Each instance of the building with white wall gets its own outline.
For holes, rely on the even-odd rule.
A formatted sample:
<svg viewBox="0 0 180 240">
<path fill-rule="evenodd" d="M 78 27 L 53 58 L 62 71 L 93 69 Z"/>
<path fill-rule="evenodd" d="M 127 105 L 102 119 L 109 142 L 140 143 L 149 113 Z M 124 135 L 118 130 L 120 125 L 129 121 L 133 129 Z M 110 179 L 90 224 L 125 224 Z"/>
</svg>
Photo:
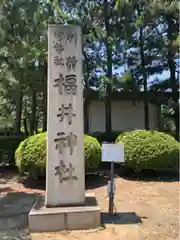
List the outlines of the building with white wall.
<svg viewBox="0 0 180 240">
<path fill-rule="evenodd" d="M 117 101 L 112 101 L 111 104 L 111 115 L 112 127 L 112 131 L 123 131 L 133 129 L 143 129 L 145 128 L 144 123 L 144 105 L 142 101 L 133 103 L 132 101 L 124 101 L 121 100 Z M 105 105 L 103 101 L 91 100 L 89 106 L 89 132 L 105 132 Z M 153 130 L 157 130 L 157 121 L 158 123 L 157 114 L 158 116 L 157 106 L 153 104 L 149 104 L 149 128 Z"/>
<path fill-rule="evenodd" d="M 158 100 L 159 94 L 157 97 L 155 93 L 133 92 L 127 92 L 113 92 L 111 96 L 111 118 L 112 132 L 119 132 L 128 130 L 139 129 L 145 129 L 145 123 L 144 104 L 143 99 L 147 97 L 149 109 L 149 128 L 152 130 L 157 130 L 158 128 L 159 108 L 157 103 L 156 105 L 154 99 Z M 106 121 L 105 112 L 105 103 L 104 99 L 98 91 L 89 90 L 86 92 L 84 92 L 84 96 L 89 99 L 88 107 L 88 111 L 86 112 L 85 116 L 88 120 L 88 132 L 92 133 L 95 132 L 105 132 Z"/>
</svg>

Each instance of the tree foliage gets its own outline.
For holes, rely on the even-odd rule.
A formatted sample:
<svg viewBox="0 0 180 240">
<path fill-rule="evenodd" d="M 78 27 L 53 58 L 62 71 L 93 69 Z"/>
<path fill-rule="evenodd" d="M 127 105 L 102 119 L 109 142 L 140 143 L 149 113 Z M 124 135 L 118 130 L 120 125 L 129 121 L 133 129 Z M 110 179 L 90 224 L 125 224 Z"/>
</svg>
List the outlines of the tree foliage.
<svg viewBox="0 0 180 240">
<path fill-rule="evenodd" d="M 16 159 L 16 166 L 17 166 L 20 173 L 27 175 L 27 176 L 32 178 L 45 177 L 46 167 L 46 157 L 47 152 L 46 147 L 46 132 L 42 133 L 36 134 L 27 138 L 23 141 L 21 142 L 16 151 L 15 157 Z M 84 155 L 85 167 L 86 171 L 98 168 L 99 165 L 101 160 L 101 147 L 99 143 L 96 138 L 86 135 L 84 137 Z"/>
<path fill-rule="evenodd" d="M 22 127 L 26 135 L 31 135 L 35 132 L 37 132 L 39 127 L 46 131 L 47 85 L 47 27 L 49 23 L 76 24 L 82 26 L 83 38 L 84 72 L 84 87 L 87 89 L 94 87 L 99 91 L 104 93 L 104 99 L 106 107 L 106 132 L 111 132 L 111 102 L 109 97 L 112 91 L 116 90 L 121 91 L 150 91 L 161 92 L 172 91 L 172 107 L 174 111 L 173 120 L 176 126 L 176 137 L 179 133 L 179 122 L 178 118 L 179 114 L 178 96 L 179 86 L 178 82 L 179 72 L 179 58 L 178 54 L 179 38 L 179 2 L 176 0 L 161 0 L 157 1 L 151 0 L 94 0 L 96 1 L 85 0 L 67 1 L 49 0 L 40 1 L 11 0 L 5 1 L 1 4 L 0 27 L 0 110 L 2 119 L 8 119 L 8 124 L 12 125 L 17 135 L 21 134 Z M 147 103 L 144 99 L 145 121 L 146 128 L 148 128 L 148 114 Z M 88 116 L 88 99 L 85 99 L 85 116 Z M 163 81 L 158 77 L 162 75 L 166 75 Z M 167 101 L 158 103 L 167 105 Z"/>
<path fill-rule="evenodd" d="M 145 169 L 154 170 L 169 170 L 167 169 L 178 170 L 179 168 L 179 156 L 180 144 L 171 136 L 167 134 L 161 132 L 153 131 L 140 130 L 136 130 L 131 132 L 125 132 L 118 136 L 117 142 L 123 142 L 125 147 L 125 165 L 136 170 L 141 170 Z"/>
</svg>

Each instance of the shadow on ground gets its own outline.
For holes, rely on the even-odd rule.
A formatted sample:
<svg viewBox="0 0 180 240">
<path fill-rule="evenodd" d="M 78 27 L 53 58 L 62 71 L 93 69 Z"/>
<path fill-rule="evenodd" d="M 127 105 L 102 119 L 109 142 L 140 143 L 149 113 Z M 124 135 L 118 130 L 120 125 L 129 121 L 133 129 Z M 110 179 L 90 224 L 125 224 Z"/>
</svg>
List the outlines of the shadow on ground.
<svg viewBox="0 0 180 240">
<path fill-rule="evenodd" d="M 24 176 L 20 176 L 20 174 L 15 170 L 4 170 L 0 169 L 0 183 L 4 184 L 8 183 L 10 179 L 16 178 L 16 181 L 24 185 L 24 187 L 34 189 L 41 190 L 45 190 L 45 179 L 44 177 L 37 179 L 31 179 Z M 86 174 L 86 178 L 85 181 L 86 185 L 86 189 L 92 189 L 97 188 L 102 186 L 107 185 L 109 178 L 109 174 L 107 174 L 103 172 L 92 172 L 94 173 L 90 173 Z"/>
<path fill-rule="evenodd" d="M 18 180 L 18 182 L 23 184 L 25 186 L 23 187 L 34 189 L 41 190 L 45 190 L 45 178 L 41 179 L 30 179 L 26 177 L 19 177 Z"/>
<path fill-rule="evenodd" d="M 1 184 L 5 184 L 10 180 L 16 175 L 17 175 L 17 170 L 15 168 L 5 167 L 0 167 L 0 182 Z"/>
<path fill-rule="evenodd" d="M 97 173 L 93 173 L 91 174 L 86 174 L 85 184 L 86 186 L 86 190 L 89 189 L 94 189 L 102 186 L 107 185 L 109 178 L 109 176 L 105 174 Z M 18 180 L 18 182 L 22 183 L 26 188 L 37 189 L 41 190 L 45 190 L 45 179 L 39 179 L 35 180 L 29 179 L 25 177 L 19 177 Z"/>
<path fill-rule="evenodd" d="M 148 182 L 152 181 L 157 182 L 175 182 L 179 181 L 179 171 L 175 170 L 170 168 L 165 170 L 144 170 L 137 172 L 134 171 L 134 170 L 123 165 L 117 164 L 119 163 L 114 163 L 114 171 L 116 176 L 119 177 L 123 178 L 127 180 L 134 181 L 141 181 Z M 110 163 L 104 163 L 101 167 L 101 172 L 106 172 L 109 176 L 110 168 Z"/>
<path fill-rule="evenodd" d="M 119 177 L 132 181 L 136 181 L 151 182 L 149 181 L 158 182 L 175 182 L 179 181 L 179 172 L 165 171 L 154 171 L 146 170 L 139 172 L 134 172 L 131 170 L 120 167 L 118 170 L 116 167 L 114 177 Z M 11 189 L 10 186 L 3 186 L 9 183 L 9 180 L 14 180 L 22 184 L 27 188 L 35 189 L 40 190 L 45 190 L 45 178 L 42 178 L 34 180 L 28 178 L 23 176 L 20 176 L 16 169 L 14 169 L 0 168 L 0 193 L 4 191 L 8 192 L 12 190 Z M 105 186 L 107 185 L 110 178 L 110 173 L 109 169 L 100 169 L 100 170 L 92 172 L 93 173 L 87 173 L 85 179 L 86 189 L 92 190 L 99 187 Z M 1 186 L 2 183 L 2 187 Z"/>
<path fill-rule="evenodd" d="M 0 185 L 0 195 L 1 193 L 12 192 L 13 191 L 11 187 L 7 186 L 9 187 L 5 187 L 3 186 L 1 187 Z"/>
<path fill-rule="evenodd" d="M 0 198 L 0 216 L 12 216 L 18 214 L 24 213 L 28 213 L 32 207 L 36 198 L 37 195 L 38 197 L 38 194 L 31 194 L 23 192 L 8 192 L 8 193 Z"/>
<path fill-rule="evenodd" d="M 1 196 L 0 201 L 0 231 L 16 228 L 22 228 L 27 227 L 28 223 L 28 214 L 35 202 L 37 194 L 30 194 L 23 192 L 9 192 L 3 196 Z"/>
<path fill-rule="evenodd" d="M 102 225 L 109 224 L 135 224 L 142 223 L 141 218 L 138 216 L 137 216 L 135 212 L 120 212 L 111 214 L 109 213 L 104 212 L 102 213 L 101 214 L 101 219 Z"/>
<path fill-rule="evenodd" d="M 13 180 L 18 182 L 24 185 L 24 187 L 29 188 L 41 190 L 45 190 L 45 178 L 33 180 L 34 179 L 30 179 L 25 176 L 21 176 L 16 168 L 0 167 L 0 185 L 3 184 L 9 184 L 9 180 Z M 1 192 L 1 187 L 0 190 Z"/>
<path fill-rule="evenodd" d="M 109 180 L 109 175 L 105 173 L 93 172 L 95 173 L 92 173 L 86 174 L 86 190 L 89 189 L 93 189 L 107 185 Z"/>
<path fill-rule="evenodd" d="M 127 180 L 133 181 L 137 181 L 152 182 L 150 181 L 157 182 L 175 182 L 179 181 L 179 174 L 178 172 L 170 171 L 159 171 L 147 170 L 143 170 L 145 171 L 137 172 L 118 172 L 117 174 L 118 176 Z"/>
</svg>

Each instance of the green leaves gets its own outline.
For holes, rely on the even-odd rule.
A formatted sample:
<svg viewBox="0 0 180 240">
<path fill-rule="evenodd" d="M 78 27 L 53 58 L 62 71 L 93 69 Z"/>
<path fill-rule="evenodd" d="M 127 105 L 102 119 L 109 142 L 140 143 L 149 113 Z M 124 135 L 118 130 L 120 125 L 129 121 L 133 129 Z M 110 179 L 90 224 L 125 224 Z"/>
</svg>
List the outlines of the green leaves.
<svg viewBox="0 0 180 240">
<path fill-rule="evenodd" d="M 139 16 L 139 18 L 137 18 L 135 25 L 138 27 L 142 26 L 144 23 L 144 15 L 140 15 L 142 16 Z"/>
<path fill-rule="evenodd" d="M 21 142 L 15 153 L 16 165 L 17 166 L 19 171 L 24 174 L 29 176 L 30 177 L 35 178 L 45 176 L 46 164 L 46 152 L 47 154 L 46 147 L 46 132 L 42 133 L 36 134 L 28 138 Z M 84 137 L 84 153 L 85 165 L 86 171 L 90 169 L 94 169 L 98 167 L 101 161 L 101 147 L 99 143 L 96 138 L 86 135 Z"/>
<path fill-rule="evenodd" d="M 124 143 L 125 151 L 125 165 L 137 171 L 145 169 L 156 170 L 164 169 L 167 170 L 170 168 L 178 171 L 179 165 L 179 156 L 180 144 L 171 136 L 167 134 L 155 131 L 135 130 L 129 132 L 125 132 L 119 135 L 116 141 Z"/>
<path fill-rule="evenodd" d="M 104 90 L 107 84 L 111 85 L 115 90 L 120 89 L 126 91 L 136 91 L 140 89 L 145 75 L 147 76 L 147 82 L 157 74 L 162 74 L 163 70 L 170 69 L 168 62 L 169 56 L 174 62 L 178 54 L 178 47 L 180 42 L 179 31 L 179 2 L 176 0 L 171 1 L 167 0 L 143 0 L 134 1 L 130 0 L 100 1 L 81 0 L 71 1 L 47 0 L 39 1 L 11 0 L 4 2 L 3 8 L 1 8 L 0 23 L 0 81 L 3 85 L 3 96 L 8 98 L 8 101 L 14 100 L 14 92 L 17 86 L 22 89 L 24 94 L 23 105 L 26 97 L 29 107 L 31 100 L 32 88 L 38 89 L 37 94 L 41 95 L 46 87 L 47 77 L 47 28 L 48 24 L 57 23 L 79 24 L 82 28 L 83 36 L 84 71 L 84 83 L 86 87 L 94 87 Z M 164 91 L 168 88 L 161 84 L 154 86 L 153 90 Z M 38 111 L 42 103 L 39 101 L 37 104 Z M 10 84 L 8 78 L 14 79 Z M 179 71 L 176 65 L 175 73 Z M 169 25 L 171 19 L 174 24 Z M 172 87 L 169 80 L 168 87 Z M 115 76 L 117 72 L 119 76 Z"/>
</svg>

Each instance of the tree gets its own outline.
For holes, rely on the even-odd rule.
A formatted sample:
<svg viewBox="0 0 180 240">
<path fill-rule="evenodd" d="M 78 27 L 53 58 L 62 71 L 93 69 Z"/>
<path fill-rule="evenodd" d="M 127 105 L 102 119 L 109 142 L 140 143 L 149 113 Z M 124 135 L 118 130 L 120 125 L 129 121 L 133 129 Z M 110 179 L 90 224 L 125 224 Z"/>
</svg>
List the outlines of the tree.
<svg viewBox="0 0 180 240">
<path fill-rule="evenodd" d="M 8 71 L 11 72 L 14 78 L 17 82 L 16 95 L 16 109 L 15 134 L 21 134 L 21 118 L 24 108 L 24 116 L 27 117 L 27 110 L 25 109 L 28 105 L 23 105 L 23 98 L 26 94 L 30 96 L 29 101 L 31 101 L 30 114 L 29 118 L 30 122 L 30 134 L 33 134 L 37 124 L 36 117 L 37 113 L 36 111 L 37 107 L 36 103 L 38 92 L 44 91 L 43 97 L 46 98 L 46 85 L 44 89 L 44 82 L 48 75 L 44 73 L 47 69 L 47 39 L 46 34 L 47 28 L 47 24 L 62 20 L 63 22 L 62 16 L 59 10 L 55 17 L 53 13 L 57 13 L 57 3 L 54 1 L 46 1 L 42 2 L 36 1 L 20 1 L 8 1 L 8 3 L 3 5 L 1 20 L 1 43 L 0 41 L 1 49 L 0 58 L 8 65 Z M 45 110 L 43 114 L 46 114 Z M 64 13 L 63 17 L 65 17 Z"/>
<path fill-rule="evenodd" d="M 78 0 L 74 1 L 70 0 L 62 1 L 55 0 L 51 1 L 47 0 L 43 1 L 20 1 L 16 0 L 6 2 L 1 9 L 0 24 L 0 71 L 2 91 L 0 106 L 4 117 L 10 115 L 11 122 L 15 115 L 15 131 L 17 135 L 21 134 L 21 126 L 23 121 L 24 129 L 26 135 L 34 133 L 40 125 L 45 132 L 47 124 L 47 37 L 47 25 L 50 23 L 60 23 L 77 24 L 82 27 L 83 39 L 83 53 L 84 59 L 83 63 L 84 75 L 83 81 L 85 90 L 94 87 L 98 91 L 105 93 L 104 97 L 106 117 L 106 132 L 109 136 L 112 130 L 111 115 L 111 97 L 114 90 L 122 91 L 134 91 L 138 92 L 144 90 L 146 93 L 150 89 L 154 91 L 167 91 L 169 87 L 172 91 L 172 100 L 173 115 L 176 125 L 176 133 L 177 137 L 179 133 L 178 78 L 177 56 L 178 50 L 178 29 L 179 25 L 178 20 L 178 2 L 175 0 L 158 1 L 146 0 L 106 0 L 86 1 Z M 149 77 L 162 72 L 169 69 L 170 75 L 170 79 L 166 79 L 163 86 L 157 84 L 150 88 L 149 84 Z M 85 131 L 88 132 L 88 119 L 89 99 L 86 95 L 84 101 Z M 146 97 L 144 100 L 145 122 L 146 129 L 149 129 L 148 104 Z M 118 70 L 123 69 L 124 73 L 117 75 L 114 70 Z"/>
<path fill-rule="evenodd" d="M 159 1 L 155 3 L 155 7 L 156 11 L 155 10 L 156 19 L 158 19 L 158 26 L 156 29 L 156 33 L 161 44 L 160 48 L 161 54 L 161 58 L 164 62 L 163 67 L 164 70 L 169 70 L 170 74 L 169 80 L 164 82 L 164 84 L 160 84 L 161 88 L 165 84 L 167 90 L 171 88 L 172 94 L 172 102 L 174 111 L 174 115 L 173 113 L 176 129 L 176 137 L 179 141 L 179 101 L 178 103 L 179 97 L 179 88 L 178 77 L 179 73 L 177 60 L 179 57 L 179 2 L 176 0 L 168 0 L 164 1 Z M 167 88 L 168 85 L 168 89 Z"/>
<path fill-rule="evenodd" d="M 127 0 L 119 1 L 109 1 L 105 0 L 103 1 L 96 1 L 96 7 L 95 16 L 96 22 L 99 27 L 99 40 L 101 48 L 102 54 L 101 64 L 100 66 L 102 70 L 101 75 L 101 79 L 103 80 L 102 84 L 105 89 L 106 94 L 105 95 L 105 110 L 106 128 L 106 132 L 108 136 L 112 130 L 111 115 L 111 96 L 112 90 L 115 86 L 114 83 L 117 82 L 117 75 L 113 72 L 113 68 L 117 69 L 122 66 L 123 66 L 124 62 L 124 55 L 123 50 L 125 49 L 124 42 L 127 32 L 125 28 L 129 29 L 128 27 L 130 22 L 131 16 L 131 12 L 132 10 L 131 5 Z"/>
<path fill-rule="evenodd" d="M 170 81 L 172 92 L 172 99 L 176 105 L 174 109 L 174 114 L 176 130 L 176 137 L 179 141 L 179 104 L 178 99 L 179 101 L 179 96 L 178 89 L 179 91 L 179 86 L 177 86 L 177 80 L 178 80 L 176 76 L 176 64 L 175 59 L 177 55 L 178 51 L 178 48 L 177 39 L 179 36 L 179 15 L 178 6 L 178 2 L 176 1 L 170 2 L 172 1 L 167 1 L 166 4 L 167 4 L 167 8 L 165 13 L 164 16 L 167 26 L 167 36 L 168 40 L 167 49 L 167 56 L 166 56 L 169 68 L 170 74 Z"/>
<path fill-rule="evenodd" d="M 139 85 L 141 90 L 145 91 L 144 106 L 144 117 L 145 115 L 144 121 L 145 129 L 149 130 L 149 112 L 147 96 L 148 90 L 148 77 L 156 72 L 157 70 L 153 65 L 153 61 L 157 61 L 158 58 L 156 50 L 156 44 L 152 41 L 154 33 L 153 32 L 154 23 L 153 22 L 153 16 L 151 12 L 151 1 L 147 0 L 139 0 L 135 2 L 133 0 L 132 2 L 134 9 L 132 16 L 132 36 L 128 43 L 127 64 L 133 80 L 135 81 L 137 86 Z"/>
</svg>

